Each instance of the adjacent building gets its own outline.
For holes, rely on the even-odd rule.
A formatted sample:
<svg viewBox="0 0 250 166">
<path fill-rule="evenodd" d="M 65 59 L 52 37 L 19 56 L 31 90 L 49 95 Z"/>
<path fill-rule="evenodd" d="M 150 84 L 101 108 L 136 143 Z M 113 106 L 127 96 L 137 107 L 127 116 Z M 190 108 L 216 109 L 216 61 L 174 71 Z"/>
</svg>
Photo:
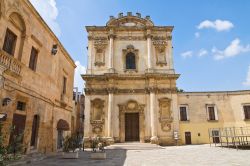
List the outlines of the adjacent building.
<svg viewBox="0 0 250 166">
<path fill-rule="evenodd" d="M 6 135 L 6 143 L 12 142 L 12 137 L 9 132 L 10 126 L 15 126 L 15 133 L 24 133 L 23 141 L 26 151 L 52 152 L 62 147 L 62 137 L 71 131 L 71 114 L 73 107 L 72 100 L 73 96 L 72 92 L 73 88 L 74 73 L 75 65 L 73 60 L 55 35 L 40 16 L 28 0 L 16 1 L 18 0 L 0 0 L 0 102 L 0 113 L 7 114 L 7 119 L 3 122 Z"/>
<path fill-rule="evenodd" d="M 173 26 L 156 26 L 148 15 L 144 19 L 140 13 L 133 14 L 129 11 L 126 16 L 120 13 L 117 17 L 111 16 L 109 20 L 105 26 L 87 26 L 86 29 L 88 33 L 88 60 L 87 73 L 81 77 L 86 81 L 85 88 L 85 110 L 84 137 L 87 145 L 89 138 L 96 136 L 103 136 L 109 143 L 134 141 L 149 142 L 163 145 L 184 144 L 192 144 L 209 143 L 208 129 L 213 128 L 239 126 L 241 127 L 248 126 L 248 121 L 250 117 L 250 91 L 220 92 L 178 92 L 176 85 L 176 81 L 180 75 L 175 73 L 173 62 L 172 32 L 174 28 Z"/>
</svg>

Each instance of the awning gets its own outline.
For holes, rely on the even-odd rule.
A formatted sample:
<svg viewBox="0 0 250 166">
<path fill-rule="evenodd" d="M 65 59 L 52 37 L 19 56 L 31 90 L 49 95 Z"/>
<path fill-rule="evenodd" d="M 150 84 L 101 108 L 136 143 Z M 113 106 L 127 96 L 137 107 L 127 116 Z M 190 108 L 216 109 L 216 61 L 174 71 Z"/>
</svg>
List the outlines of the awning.
<svg viewBox="0 0 250 166">
<path fill-rule="evenodd" d="M 5 113 L 0 113 L 0 123 L 2 121 L 6 121 L 7 117 L 7 114 Z"/>
<path fill-rule="evenodd" d="M 68 122 L 64 120 L 60 119 L 57 124 L 57 130 L 66 130 L 66 131 L 70 129 L 69 126 Z"/>
</svg>

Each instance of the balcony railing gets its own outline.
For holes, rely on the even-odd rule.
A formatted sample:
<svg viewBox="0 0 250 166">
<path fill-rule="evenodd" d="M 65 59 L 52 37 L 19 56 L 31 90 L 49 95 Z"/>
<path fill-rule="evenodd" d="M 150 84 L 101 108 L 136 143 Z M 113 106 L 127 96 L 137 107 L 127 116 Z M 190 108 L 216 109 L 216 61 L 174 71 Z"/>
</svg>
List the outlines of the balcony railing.
<svg viewBox="0 0 250 166">
<path fill-rule="evenodd" d="M 18 75 L 20 75 L 22 67 L 21 63 L 16 59 L 7 53 L 0 49 L 0 65 L 2 65 L 6 67 L 6 68 L 12 72 L 13 72 Z"/>
</svg>

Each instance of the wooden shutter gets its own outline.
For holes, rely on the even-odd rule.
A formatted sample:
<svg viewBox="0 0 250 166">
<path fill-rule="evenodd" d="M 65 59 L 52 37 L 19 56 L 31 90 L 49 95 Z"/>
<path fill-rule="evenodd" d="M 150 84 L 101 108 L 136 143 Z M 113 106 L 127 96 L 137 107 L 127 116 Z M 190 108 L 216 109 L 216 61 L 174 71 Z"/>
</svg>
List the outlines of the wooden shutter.
<svg viewBox="0 0 250 166">
<path fill-rule="evenodd" d="M 13 32 L 8 29 L 7 28 L 4 42 L 3 49 L 4 51 L 13 56 L 14 56 L 15 47 L 16 43 L 17 37 Z"/>
<path fill-rule="evenodd" d="M 38 52 L 34 47 L 32 47 L 31 52 L 29 66 L 29 68 L 35 71 L 36 69 L 37 60 Z"/>
<path fill-rule="evenodd" d="M 66 90 L 67 78 L 65 77 L 63 77 L 63 94 L 66 94 Z"/>
<path fill-rule="evenodd" d="M 250 119 L 250 106 L 244 106 L 244 109 L 245 119 Z"/>
<path fill-rule="evenodd" d="M 187 119 L 187 114 L 186 110 L 187 112 L 186 107 L 182 106 L 184 107 L 180 107 L 180 117 L 181 121 L 186 121 Z"/>
<path fill-rule="evenodd" d="M 213 106 L 209 106 L 208 108 L 209 120 L 216 120 L 215 117 L 215 111 Z"/>
</svg>

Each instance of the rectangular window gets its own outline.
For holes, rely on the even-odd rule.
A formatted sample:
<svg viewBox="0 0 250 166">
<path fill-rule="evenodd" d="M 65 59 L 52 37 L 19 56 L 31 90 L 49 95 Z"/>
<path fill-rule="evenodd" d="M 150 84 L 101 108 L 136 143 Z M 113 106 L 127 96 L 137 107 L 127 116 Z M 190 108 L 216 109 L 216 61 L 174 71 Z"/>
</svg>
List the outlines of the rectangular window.
<svg viewBox="0 0 250 166">
<path fill-rule="evenodd" d="M 218 130 L 212 130 L 212 133 L 213 143 L 220 143 L 219 132 Z"/>
<path fill-rule="evenodd" d="M 11 30 L 8 29 L 7 28 L 6 33 L 4 41 L 3 50 L 9 54 L 13 56 L 14 56 L 15 48 L 17 37 Z"/>
<path fill-rule="evenodd" d="M 63 77 L 63 89 L 62 94 L 66 94 L 66 90 L 67 78 L 65 77 Z"/>
<path fill-rule="evenodd" d="M 17 104 L 17 108 L 16 109 L 20 111 L 25 111 L 26 103 L 24 102 L 18 101 Z"/>
<path fill-rule="evenodd" d="M 180 108 L 180 120 L 183 121 L 187 121 L 188 120 L 187 115 L 187 107 L 183 106 L 181 107 Z"/>
<path fill-rule="evenodd" d="M 245 105 L 247 106 L 243 106 L 244 110 L 245 119 L 250 119 L 250 105 Z"/>
<path fill-rule="evenodd" d="M 29 65 L 29 68 L 34 71 L 36 70 L 37 61 L 38 53 L 37 48 L 36 50 L 33 46 L 31 50 Z"/>
<path fill-rule="evenodd" d="M 216 120 L 215 115 L 215 111 L 214 106 L 209 106 L 207 107 L 209 116 L 209 120 Z"/>
</svg>

